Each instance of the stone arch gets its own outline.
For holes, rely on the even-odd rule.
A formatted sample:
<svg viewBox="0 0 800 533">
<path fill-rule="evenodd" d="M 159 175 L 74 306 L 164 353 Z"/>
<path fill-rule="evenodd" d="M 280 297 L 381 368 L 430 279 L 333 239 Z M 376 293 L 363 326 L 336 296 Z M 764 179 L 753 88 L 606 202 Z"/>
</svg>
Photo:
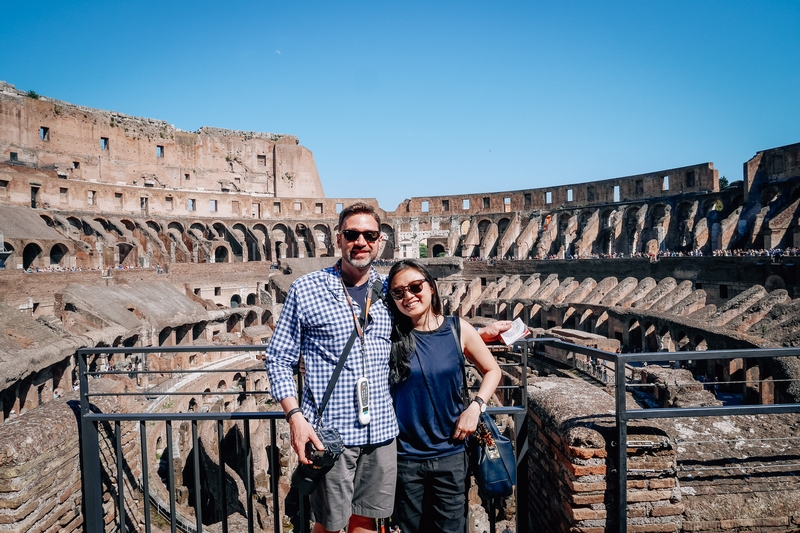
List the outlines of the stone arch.
<svg viewBox="0 0 800 533">
<path fill-rule="evenodd" d="M 264 260 L 271 261 L 274 256 L 270 247 L 269 240 L 269 232 L 266 226 L 262 223 L 258 223 L 252 227 L 252 231 L 257 241 L 258 246 L 264 258 Z"/>
<path fill-rule="evenodd" d="M 235 313 L 230 315 L 230 316 L 226 322 L 226 328 L 228 333 L 232 333 L 241 332 L 241 317 L 239 314 Z"/>
<path fill-rule="evenodd" d="M 322 224 L 316 224 L 313 228 L 312 233 L 316 250 L 315 256 L 322 257 L 334 257 L 334 243 L 329 226 Z"/>
<path fill-rule="evenodd" d="M 174 346 L 173 337 L 173 328 L 168 326 L 164 328 L 159 332 L 159 346 Z"/>
<path fill-rule="evenodd" d="M 502 217 L 497 221 L 498 231 L 498 235 L 502 238 L 506 231 L 511 221 L 509 217 Z"/>
<path fill-rule="evenodd" d="M 470 226 L 470 221 L 468 220 L 463 220 L 460 224 L 460 232 L 461 236 L 466 236 L 468 233 Z"/>
<path fill-rule="evenodd" d="M 216 221 L 212 224 L 213 232 L 217 234 L 219 238 L 223 239 L 229 250 L 229 258 L 228 262 L 243 262 L 243 251 L 242 244 L 237 237 L 238 236 L 244 241 L 244 235 L 241 235 L 239 231 L 230 228 L 222 221 Z"/>
<path fill-rule="evenodd" d="M 73 216 L 67 216 L 66 219 L 69 225 L 68 230 L 71 236 L 75 238 L 79 238 L 83 236 L 88 234 L 85 230 L 87 229 L 83 222 L 79 217 Z"/>
<path fill-rule="evenodd" d="M 244 327 L 249 327 L 257 324 L 258 318 L 258 316 L 256 312 L 251 310 L 245 317 L 244 320 Z"/>
<path fill-rule="evenodd" d="M 230 307 L 233 308 L 238 308 L 241 304 L 241 296 L 237 294 L 235 294 L 231 296 L 230 303 Z"/>
<path fill-rule="evenodd" d="M 683 331 L 679 331 L 676 336 L 676 343 L 677 351 L 691 351 L 692 347 L 691 342 L 687 334 Z"/>
<path fill-rule="evenodd" d="M 697 335 L 694 340 L 694 344 L 695 348 L 694 351 L 708 351 L 708 344 L 705 338 L 701 335 Z"/>
<path fill-rule="evenodd" d="M 604 311 L 598 318 L 595 324 L 593 333 L 609 338 L 609 316 L 607 311 Z"/>
<path fill-rule="evenodd" d="M 672 217 L 674 221 L 672 224 L 669 247 L 674 250 L 681 251 L 690 251 L 693 247 L 693 239 L 694 219 L 696 212 L 696 202 L 683 201 L 678 204 L 675 210 L 675 216 Z"/>
<path fill-rule="evenodd" d="M 558 252 L 563 246 L 563 251 L 565 255 L 571 255 L 572 251 L 572 245 L 575 235 L 570 224 L 573 217 L 570 213 L 562 213 L 557 220 L 558 239 L 554 243 L 554 249 L 550 250 L 553 252 Z"/>
<path fill-rule="evenodd" d="M 146 225 L 158 234 L 162 234 L 162 229 L 160 224 L 157 222 L 151 219 L 146 221 Z"/>
<path fill-rule="evenodd" d="M 220 221 L 214 221 L 208 228 L 211 233 L 213 238 L 219 238 L 227 240 L 228 236 L 228 229 L 224 223 Z"/>
<path fill-rule="evenodd" d="M 52 217 L 46 214 L 42 213 L 39 214 L 39 215 L 49 227 L 55 227 L 55 223 Z"/>
<path fill-rule="evenodd" d="M 221 244 L 214 249 L 214 253 L 215 263 L 223 263 L 230 262 L 229 253 L 227 246 Z"/>
<path fill-rule="evenodd" d="M 292 251 L 291 234 L 289 228 L 283 224 L 276 224 L 270 232 L 273 249 L 273 256 L 275 260 L 294 257 Z"/>
<path fill-rule="evenodd" d="M 649 238 L 655 240 L 659 250 L 664 251 L 667 243 L 666 239 L 670 216 L 670 208 L 667 204 L 659 203 L 654 206 L 650 211 L 649 222 L 651 233 Z"/>
<path fill-rule="evenodd" d="M 479 242 L 483 242 L 483 240 L 488 230 L 492 223 L 489 219 L 481 219 L 478 223 Z"/>
<path fill-rule="evenodd" d="M 218 382 L 216 389 L 218 391 L 225 391 L 227 388 L 227 384 L 225 380 L 223 379 Z"/>
<path fill-rule="evenodd" d="M 246 298 L 246 305 L 251 306 L 256 305 L 257 303 L 257 297 L 255 293 L 249 293 Z"/>
<path fill-rule="evenodd" d="M 604 210 L 601 214 L 600 219 L 601 230 L 613 227 L 613 219 L 617 212 L 615 208 L 609 208 Z"/>
<path fill-rule="evenodd" d="M 305 257 L 313 257 L 316 251 L 313 232 L 309 227 L 302 223 L 297 223 L 294 228 L 295 243 L 298 257 L 304 256 Z"/>
<path fill-rule="evenodd" d="M 33 242 L 26 245 L 23 250 L 23 269 L 26 270 L 30 268 L 41 268 L 42 256 L 42 248 L 36 243 Z"/>
<path fill-rule="evenodd" d="M 106 218 L 100 216 L 96 216 L 91 219 L 101 225 L 105 231 L 117 237 L 121 235 L 119 229 L 113 224 L 109 222 Z"/>
<path fill-rule="evenodd" d="M 257 241 L 256 237 L 249 228 L 242 223 L 235 223 L 232 229 L 236 231 L 238 236 L 242 239 L 244 248 L 247 250 L 247 261 L 262 261 L 262 254 L 260 245 Z"/>
<path fill-rule="evenodd" d="M 385 224 L 381 224 L 382 243 L 381 244 L 382 249 L 379 252 L 378 257 L 382 259 L 393 259 L 396 245 L 396 239 L 394 229 L 392 226 Z"/>
<path fill-rule="evenodd" d="M 272 327 L 273 326 L 272 315 L 271 311 L 267 310 L 264 310 L 261 317 L 261 324 L 264 325 L 268 325 Z"/>
<path fill-rule="evenodd" d="M 760 202 L 762 207 L 765 207 L 777 200 L 781 195 L 781 190 L 778 186 L 772 185 L 773 186 L 768 186 L 763 189 L 760 195 Z"/>
<path fill-rule="evenodd" d="M 631 207 L 626 210 L 624 217 L 624 234 L 626 242 L 626 253 L 633 255 L 641 250 L 641 243 L 640 232 L 639 215 L 640 209 L 635 207 Z"/>
<path fill-rule="evenodd" d="M 183 234 L 185 231 L 184 225 L 177 221 L 172 221 L 167 224 L 168 229 L 173 229 Z"/>
<path fill-rule="evenodd" d="M 190 229 L 200 233 L 203 238 L 208 239 L 209 237 L 209 233 L 208 229 L 206 225 L 198 222 L 196 222 L 190 225 Z"/>
<path fill-rule="evenodd" d="M 195 341 L 203 339 L 204 341 L 206 338 L 206 331 L 207 321 L 201 321 L 197 323 L 192 327 L 192 340 Z"/>
<path fill-rule="evenodd" d="M 580 318 L 579 325 L 579 329 L 580 329 L 589 333 L 593 333 L 597 320 L 592 309 L 586 309 Z"/>
<path fill-rule="evenodd" d="M 124 219 L 120 219 L 120 221 L 127 230 L 133 232 L 136 226 L 134 222 L 129 219 L 123 218 Z"/>
<path fill-rule="evenodd" d="M 659 351 L 658 341 L 658 337 L 656 333 L 656 329 L 655 325 L 651 322 L 645 322 L 644 327 L 644 351 L 649 352 L 655 352 Z"/>
<path fill-rule="evenodd" d="M 136 259 L 136 253 L 131 256 L 131 252 L 135 249 L 131 244 L 122 242 L 123 243 L 117 243 L 116 247 L 117 249 L 119 260 L 118 264 L 121 265 L 135 263 Z M 130 255 L 132 260 L 127 260 Z"/>
<path fill-rule="evenodd" d="M 58 243 L 53 246 L 50 251 L 50 266 L 58 266 L 62 267 L 66 266 L 67 257 L 69 252 L 67 248 L 64 244 Z"/>
<path fill-rule="evenodd" d="M 446 253 L 444 246 L 440 244 L 436 244 L 432 247 L 430 256 L 433 257 L 441 257 L 445 255 Z"/>
<path fill-rule="evenodd" d="M 632 352 L 638 351 L 643 349 L 643 335 L 642 328 L 637 318 L 633 318 L 629 321 L 628 328 L 628 333 L 629 343 Z"/>
<path fill-rule="evenodd" d="M 577 318 L 578 318 L 576 309 L 574 307 L 570 307 L 565 311 L 562 322 L 562 327 L 566 329 L 578 329 Z"/>
<path fill-rule="evenodd" d="M 667 351 L 671 352 L 676 351 L 672 336 L 668 326 L 664 326 L 660 329 L 658 337 L 659 347 L 659 351 Z"/>
</svg>

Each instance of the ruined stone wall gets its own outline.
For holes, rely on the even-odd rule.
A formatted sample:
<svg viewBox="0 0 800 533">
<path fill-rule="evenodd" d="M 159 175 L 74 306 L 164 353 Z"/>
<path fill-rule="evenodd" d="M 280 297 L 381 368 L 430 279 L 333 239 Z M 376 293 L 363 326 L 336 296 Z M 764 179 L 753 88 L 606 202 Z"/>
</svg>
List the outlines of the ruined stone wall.
<svg viewBox="0 0 800 533">
<path fill-rule="evenodd" d="M 627 520 L 629 532 L 726 532 L 753 531 L 783 533 L 796 530 L 800 524 L 799 506 L 800 486 L 792 472 L 797 455 L 779 442 L 782 436 L 794 434 L 798 423 L 795 415 L 716 417 L 711 424 L 707 418 L 635 421 L 629 425 L 627 447 Z M 528 462 L 529 524 L 540 531 L 576 531 L 603 533 L 614 528 L 616 432 L 614 428 L 614 399 L 609 393 L 583 382 L 550 376 L 546 378 L 532 378 L 529 388 Z M 676 387 L 670 394 L 675 404 L 686 407 L 701 404 L 691 403 L 701 385 L 695 382 L 693 387 Z M 675 382 L 675 377 L 665 378 L 665 384 Z M 715 458 L 711 464 L 705 461 L 711 456 Z M 771 467 L 758 468 L 763 463 Z"/>
<path fill-rule="evenodd" d="M 434 215 L 447 216 L 467 213 L 482 214 L 536 210 L 551 210 L 578 206 L 585 207 L 663 197 L 694 192 L 711 192 L 719 190 L 718 173 L 711 163 L 695 165 L 637 175 L 577 184 L 512 191 L 426 197 L 414 197 L 401 203 L 394 212 L 423 217 Z"/>
<path fill-rule="evenodd" d="M 82 479 L 78 433 L 78 393 L 69 392 L 62 400 L 50 403 L 4 423 L 6 430 L 0 434 L 0 449 L 5 451 L 0 457 L 0 500 L 3 510 L 0 520 L 0 531 L 27 533 L 63 532 L 83 532 Z M 138 447 L 137 434 L 132 424 L 125 422 L 122 426 L 126 500 L 129 506 L 126 510 L 131 524 L 139 524 L 143 501 L 135 495 L 141 473 L 141 463 L 136 451 Z M 113 425 L 100 427 L 100 445 L 103 473 L 101 480 L 104 490 L 103 512 L 107 531 L 112 531 L 116 519 L 116 503 L 112 497 L 111 486 L 117 484 L 114 456 Z M 97 398 L 95 402 L 102 411 L 110 412 L 123 406 L 108 398 Z M 94 380 L 98 390 L 119 392 L 118 384 Z"/>
<path fill-rule="evenodd" d="M 744 178 L 746 194 L 759 194 L 764 188 L 774 185 L 790 184 L 797 185 L 796 178 L 800 177 L 800 143 L 788 145 L 758 152 L 754 157 L 744 163 Z"/>
<path fill-rule="evenodd" d="M 289 135 L 202 128 L 196 132 L 184 132 L 165 122 L 79 106 L 43 97 L 33 99 L 3 82 L 0 86 L 0 152 L 3 160 L 54 170 L 66 178 L 103 183 L 220 191 L 235 190 L 272 196 L 325 197 L 311 151 L 299 145 L 297 137 Z"/>
<path fill-rule="evenodd" d="M 0 162 L 0 203 L 32 207 L 32 189 L 35 190 L 35 206 L 41 209 L 79 211 L 101 215 L 220 218 L 229 219 L 253 219 L 262 220 L 296 218 L 304 220 L 317 220 L 336 219 L 342 207 L 358 201 L 364 201 L 378 207 L 374 199 L 350 199 L 315 197 L 303 197 L 290 188 L 282 197 L 275 198 L 267 194 L 227 188 L 223 190 L 184 187 L 152 186 L 148 182 L 126 183 L 102 183 L 59 174 L 53 170 L 28 168 Z"/>
</svg>

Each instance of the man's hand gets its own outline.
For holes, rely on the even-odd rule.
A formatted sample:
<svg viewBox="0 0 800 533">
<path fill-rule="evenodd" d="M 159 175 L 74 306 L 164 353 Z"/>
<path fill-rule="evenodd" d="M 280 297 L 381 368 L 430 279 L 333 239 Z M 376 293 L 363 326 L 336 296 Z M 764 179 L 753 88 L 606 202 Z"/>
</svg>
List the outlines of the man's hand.
<svg viewBox="0 0 800 533">
<path fill-rule="evenodd" d="M 484 342 L 487 343 L 500 340 L 500 334 L 512 328 L 512 321 L 506 320 L 499 320 L 477 330 Z"/>
<path fill-rule="evenodd" d="M 318 450 L 322 450 L 323 446 L 312 426 L 301 413 L 297 413 L 289 419 L 291 444 L 298 456 L 299 461 L 304 464 L 311 464 L 311 460 L 306 454 L 306 446 L 309 441 Z"/>
</svg>

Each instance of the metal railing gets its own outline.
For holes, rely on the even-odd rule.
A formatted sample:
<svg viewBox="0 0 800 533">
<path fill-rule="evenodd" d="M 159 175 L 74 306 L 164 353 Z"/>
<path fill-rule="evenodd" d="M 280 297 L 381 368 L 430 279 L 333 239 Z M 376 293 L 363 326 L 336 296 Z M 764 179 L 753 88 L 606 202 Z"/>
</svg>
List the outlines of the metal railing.
<svg viewBox="0 0 800 533">
<path fill-rule="evenodd" d="M 184 346 L 151 348 L 129 347 L 78 349 L 80 404 L 80 429 L 84 523 L 86 533 L 100 533 L 105 531 L 109 510 L 103 508 L 104 492 L 113 494 L 114 530 L 123 532 L 139 529 L 131 519 L 143 516 L 145 533 L 150 533 L 153 526 L 152 507 L 168 521 L 171 532 L 200 533 L 204 530 L 198 427 L 200 423 L 215 423 L 218 458 L 214 515 L 220 518 L 223 533 L 228 531 L 228 518 L 231 505 L 226 487 L 230 482 L 222 454 L 225 423 L 241 421 L 243 426 L 241 448 L 245 459 L 242 480 L 246 509 L 237 509 L 246 517 L 249 533 L 254 531 L 253 501 L 255 491 L 253 457 L 250 440 L 250 421 L 267 421 L 269 425 L 269 449 L 268 456 L 269 492 L 275 533 L 282 531 L 285 517 L 281 511 L 279 483 L 281 469 L 277 438 L 277 421 L 285 418 L 279 406 L 276 411 L 155 412 L 155 408 L 136 412 L 101 412 L 97 405 L 103 397 L 138 397 L 155 407 L 170 398 L 184 396 L 209 397 L 223 395 L 265 395 L 265 391 L 232 390 L 218 391 L 190 391 L 193 376 L 212 373 L 241 374 L 265 373 L 262 361 L 250 368 L 228 368 L 219 363 L 203 369 L 146 370 L 148 354 L 200 353 L 209 352 L 249 353 L 264 352 L 264 345 L 233 346 Z M 492 406 L 486 410 L 494 415 L 505 414 L 513 416 L 516 441 L 518 483 L 516 491 L 517 532 L 527 528 L 527 470 L 526 387 L 528 343 L 521 343 L 517 347 L 519 363 L 505 363 L 500 366 L 520 366 L 521 381 L 519 387 L 503 386 L 520 389 L 521 403 L 515 406 Z M 187 455 L 184 472 L 191 471 L 194 506 L 178 507 L 174 455 L 173 422 L 189 423 L 191 427 L 191 461 Z M 152 465 L 147 447 L 156 424 L 163 425 L 166 437 L 156 476 L 165 471 L 163 486 L 151 487 Z M 126 434 L 123 424 L 133 425 L 139 433 L 138 453 L 141 463 L 141 475 L 133 475 L 134 468 L 126 460 L 130 451 L 122 441 Z M 94 377 L 104 376 L 125 378 L 132 387 L 124 392 L 101 392 L 90 390 Z M 135 363 L 121 371 L 96 371 L 98 357 L 121 354 Z M 294 530 L 309 531 L 308 498 L 300 498 Z M 138 383 L 144 378 L 179 373 L 184 379 L 170 378 L 156 387 Z M 132 489 L 143 494 L 142 510 L 136 511 L 127 500 Z M 495 532 L 494 502 L 485 502 L 489 516 L 491 533 Z M 298 376 L 300 390 L 303 382 Z"/>
<path fill-rule="evenodd" d="M 615 487 L 615 509 L 608 514 L 615 519 L 616 529 L 613 524 L 605 530 L 623 533 L 627 532 L 627 475 L 628 421 L 656 418 L 719 417 L 730 415 L 756 415 L 790 413 L 800 413 L 800 403 L 760 405 L 738 405 L 701 407 L 628 409 L 626 402 L 626 393 L 628 389 L 627 374 L 631 374 L 630 363 L 656 363 L 668 361 L 696 361 L 794 357 L 800 356 L 800 348 L 749 349 L 667 352 L 616 354 L 574 344 L 555 338 L 536 338 L 527 340 L 532 346 L 543 345 L 609 362 L 614 366 L 609 382 L 614 388 L 616 427 L 616 442 L 611 445 L 616 448 L 615 462 L 617 467 L 611 470 Z M 570 361 L 573 368 L 580 368 L 574 354 Z M 561 363 L 569 363 L 569 356 L 566 360 L 554 359 Z M 607 476 L 607 480 L 612 480 L 611 476 Z"/>
</svg>

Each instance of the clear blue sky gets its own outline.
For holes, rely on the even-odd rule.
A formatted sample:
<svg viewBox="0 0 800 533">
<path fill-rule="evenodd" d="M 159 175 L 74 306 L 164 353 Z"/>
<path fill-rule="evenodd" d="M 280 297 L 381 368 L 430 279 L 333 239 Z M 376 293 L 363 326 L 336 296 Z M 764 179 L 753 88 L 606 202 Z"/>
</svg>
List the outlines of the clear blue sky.
<svg viewBox="0 0 800 533">
<path fill-rule="evenodd" d="M 423 2 L 185 1 L 44 1 L 4 3 L 0 45 L 0 78 L 22 89 L 82 105 L 164 120 L 190 132 L 202 126 L 294 134 L 313 152 L 327 197 L 376 197 L 383 209 L 394 210 L 405 197 L 513 190 L 611 178 L 711 161 L 731 182 L 742 178 L 742 164 L 760 150 L 800 141 L 800 1 L 583 1 Z"/>
</svg>

